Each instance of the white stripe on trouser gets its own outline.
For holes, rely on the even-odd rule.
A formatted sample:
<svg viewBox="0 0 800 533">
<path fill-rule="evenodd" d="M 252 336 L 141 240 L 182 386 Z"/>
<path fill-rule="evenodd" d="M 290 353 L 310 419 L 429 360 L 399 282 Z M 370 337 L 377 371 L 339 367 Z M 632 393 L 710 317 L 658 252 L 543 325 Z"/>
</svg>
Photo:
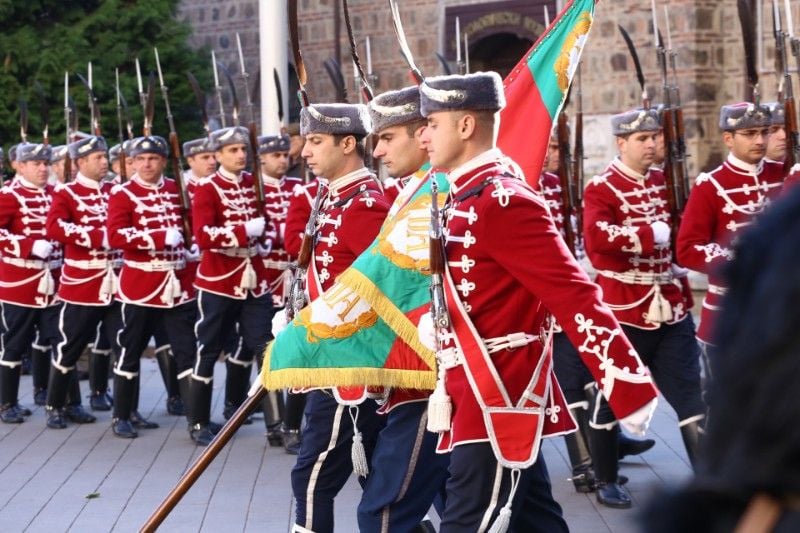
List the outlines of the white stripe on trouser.
<svg viewBox="0 0 800 533">
<path fill-rule="evenodd" d="M 327 449 L 319 455 L 312 470 L 306 492 L 306 514 L 305 527 L 310 529 L 313 525 L 313 515 L 314 493 L 319 473 L 330 451 L 334 449 L 336 445 L 341 428 L 341 421 L 345 406 L 338 404 L 335 412 L 331 435 Z"/>
<path fill-rule="evenodd" d="M 688 424 L 697 421 L 702 420 L 706 417 L 705 416 L 704 414 L 698 414 L 683 420 L 679 421 L 679 427 L 682 427 Z"/>
<path fill-rule="evenodd" d="M 128 304 L 122 303 L 121 311 L 122 327 L 117 333 L 117 340 L 116 338 L 117 345 L 121 347 L 119 360 L 117 362 L 114 368 L 114 374 L 124 377 L 130 380 L 135 379 L 138 375 L 138 373 L 124 371 L 120 370 L 127 354 L 127 347 L 121 343 L 121 334 L 126 328 L 127 323 L 125 310 Z"/>
<path fill-rule="evenodd" d="M 0 302 L 0 317 L 2 320 L 2 324 L 3 328 L 2 335 L 0 335 L 0 366 L 8 367 L 12 369 L 22 365 L 21 361 L 16 362 L 12 361 L 7 361 L 4 359 L 6 351 L 5 346 L 5 338 L 7 333 L 9 329 L 7 323 L 5 315 L 5 309 L 4 305 Z"/>
<path fill-rule="evenodd" d="M 201 355 L 204 345 L 198 342 L 195 363 L 191 377 L 196 380 L 207 384 L 211 384 L 213 380 L 213 375 L 210 377 L 204 377 L 199 375 L 199 364 L 201 359 Z M 204 314 L 203 299 L 204 291 L 200 290 L 197 297 L 198 318 L 194 327 L 195 338 L 199 339 L 198 333 L 200 324 L 204 321 Z"/>
<path fill-rule="evenodd" d="M 490 502 L 477 531 L 479 533 L 486 531 L 489 526 L 491 517 L 499 503 L 499 494 L 501 486 L 503 470 L 502 466 L 498 461 L 496 468 L 495 478 Z"/>
<path fill-rule="evenodd" d="M 52 366 L 58 369 L 62 374 L 66 374 L 75 367 L 66 367 L 61 364 L 63 357 L 63 347 L 67 344 L 68 340 L 64 330 L 64 320 L 66 305 L 65 303 L 60 309 L 58 327 L 61 337 L 61 341 L 57 344 L 55 357 L 52 360 Z"/>
</svg>

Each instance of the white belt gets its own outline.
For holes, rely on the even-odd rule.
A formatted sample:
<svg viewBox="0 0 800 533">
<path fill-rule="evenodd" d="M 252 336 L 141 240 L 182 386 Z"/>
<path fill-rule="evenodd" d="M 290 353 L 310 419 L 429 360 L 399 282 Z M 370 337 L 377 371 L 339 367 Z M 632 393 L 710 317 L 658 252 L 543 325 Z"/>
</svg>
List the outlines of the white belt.
<svg viewBox="0 0 800 533">
<path fill-rule="evenodd" d="M 76 268 L 85 270 L 102 269 L 113 267 L 113 264 L 112 260 L 104 259 L 80 260 L 66 259 L 64 261 L 66 265 Z"/>
<path fill-rule="evenodd" d="M 636 270 L 631 270 L 624 272 L 617 272 L 605 270 L 598 270 L 597 273 L 602 276 L 608 278 L 627 284 L 642 285 L 667 284 L 672 282 L 674 278 L 671 270 L 659 273 L 653 272 L 643 272 Z"/>
<path fill-rule="evenodd" d="M 707 291 L 712 294 L 719 295 L 721 296 L 726 294 L 728 290 L 726 287 L 724 287 L 716 285 L 709 284 L 707 288 Z"/>
<path fill-rule="evenodd" d="M 210 251 L 217 253 L 230 257 L 239 258 L 244 258 L 253 257 L 258 255 L 258 250 L 254 245 L 253 247 L 243 248 L 235 248 L 213 249 Z"/>
<path fill-rule="evenodd" d="M 516 332 L 504 336 L 482 339 L 488 353 L 492 354 L 505 349 L 509 350 L 524 346 L 540 340 L 540 336 L 528 334 L 523 332 Z M 461 365 L 463 362 L 463 356 L 460 349 L 456 347 L 450 347 L 437 352 L 437 358 L 438 362 L 443 368 L 448 369 Z"/>
<path fill-rule="evenodd" d="M 276 260 L 264 259 L 264 266 L 269 269 L 285 270 L 289 267 L 290 263 L 289 261 L 274 261 Z"/>
<path fill-rule="evenodd" d="M 52 270 L 61 267 L 63 263 L 61 259 L 48 261 L 40 260 L 33 260 L 10 257 L 2 257 L 2 261 L 7 264 L 8 264 L 23 268 L 43 270 L 48 269 Z"/>
<path fill-rule="evenodd" d="M 173 270 L 179 270 L 185 267 L 185 260 L 170 261 L 164 260 L 158 260 L 147 262 L 142 261 L 124 260 L 124 265 L 134 268 L 149 272 L 161 272 Z"/>
</svg>

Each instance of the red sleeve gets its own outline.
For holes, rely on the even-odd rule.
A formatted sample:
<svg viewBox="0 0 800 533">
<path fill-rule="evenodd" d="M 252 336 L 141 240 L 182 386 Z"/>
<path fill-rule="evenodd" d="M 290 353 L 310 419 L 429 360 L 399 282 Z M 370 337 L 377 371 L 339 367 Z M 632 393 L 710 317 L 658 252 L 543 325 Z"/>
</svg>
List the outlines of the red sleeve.
<svg viewBox="0 0 800 533">
<path fill-rule="evenodd" d="M 166 248 L 165 241 L 166 229 L 141 230 L 136 227 L 133 220 L 134 207 L 126 192 L 120 187 L 111 194 L 109 201 L 107 229 L 111 248 L 136 251 L 147 250 L 162 250 Z"/>
<path fill-rule="evenodd" d="M 584 212 L 583 219 L 586 250 L 596 253 L 613 255 L 622 254 L 653 254 L 655 245 L 653 231 L 650 226 L 624 226 L 617 224 L 615 208 L 619 201 L 604 183 L 593 180 L 585 189 L 584 196 Z"/>
<path fill-rule="evenodd" d="M 717 221 L 717 208 L 714 201 L 716 190 L 710 182 L 699 178 L 691 190 L 683 215 L 676 243 L 678 263 L 687 268 L 704 273 L 708 273 L 715 270 L 732 259 L 733 255 L 732 251 L 714 240 Z"/>
<path fill-rule="evenodd" d="M 13 233 L 9 230 L 19 210 L 19 204 L 16 198 L 10 193 L 3 191 L 0 195 L 0 254 L 14 257 L 25 258 L 31 258 L 32 247 L 36 239 Z"/>
<path fill-rule="evenodd" d="M 240 248 L 249 246 L 244 223 L 234 226 L 224 226 L 217 221 L 217 216 L 220 211 L 217 200 L 218 196 L 212 184 L 204 183 L 197 186 L 192 203 L 193 223 L 193 232 L 196 243 L 200 249 Z"/>
<path fill-rule="evenodd" d="M 72 220 L 70 193 L 64 187 L 53 192 L 51 205 L 46 222 L 46 229 L 48 237 L 66 245 L 72 245 L 90 249 L 97 249 L 102 248 L 106 230 L 88 225 L 75 224 Z"/>
</svg>

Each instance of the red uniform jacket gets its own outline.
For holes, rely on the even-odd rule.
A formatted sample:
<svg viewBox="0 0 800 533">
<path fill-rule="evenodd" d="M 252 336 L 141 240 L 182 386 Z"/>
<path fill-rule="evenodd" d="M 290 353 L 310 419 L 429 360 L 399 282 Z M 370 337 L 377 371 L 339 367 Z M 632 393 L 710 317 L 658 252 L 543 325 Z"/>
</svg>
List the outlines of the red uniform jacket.
<svg viewBox="0 0 800 533">
<path fill-rule="evenodd" d="M 195 239 L 202 253 L 195 284 L 198 289 L 237 299 L 245 299 L 249 295 L 260 297 L 267 293 L 269 289 L 264 261 L 260 260 L 259 245 L 267 245 L 266 238 L 248 238 L 244 223 L 259 216 L 252 175 L 243 171 L 239 177 L 233 176 L 221 169 L 216 173 L 201 180 L 195 189 L 193 201 L 193 223 Z"/>
<path fill-rule="evenodd" d="M 497 373 L 511 401 L 516 404 L 527 390 L 539 362 L 552 363 L 552 353 L 546 341 L 548 310 L 554 315 L 602 389 L 616 415 L 623 418 L 650 402 L 656 394 L 652 381 L 610 310 L 601 302 L 601 290 L 592 283 L 570 253 L 554 225 L 541 195 L 533 190 L 522 177 L 512 175 L 513 164 L 497 150 L 491 150 L 449 173 L 451 203 L 446 211 L 446 252 L 449 270 L 460 301 L 476 331 L 487 347 L 513 333 L 527 333 L 531 341 L 522 346 L 495 351 L 491 357 Z M 452 429 L 440 435 L 439 450 L 446 451 L 459 444 L 490 440 L 484 414 L 466 374 L 462 354 L 446 365 L 446 389 L 453 402 Z M 544 436 L 556 435 L 575 428 L 552 370 L 552 364 L 547 364 L 551 370 L 539 377 L 546 381 Z M 455 346 L 453 335 L 448 335 L 441 356 Z"/>
<path fill-rule="evenodd" d="M 733 248 L 738 237 L 780 192 L 783 178 L 783 163 L 764 163 L 749 165 L 730 154 L 726 162 L 711 172 L 699 174 L 691 191 L 683 216 L 677 242 L 678 262 L 687 268 L 708 274 L 709 278 L 708 291 L 704 300 L 697 336 L 703 342 L 713 344 L 713 322 L 719 308 L 721 297 L 726 291 L 725 285 L 720 275 L 720 267 L 734 258 Z"/>
<path fill-rule="evenodd" d="M 56 295 L 59 272 L 62 262 L 62 251 L 59 244 L 55 242 L 50 256 L 44 260 L 32 254 L 34 242 L 38 240 L 46 240 L 46 219 L 52 200 L 53 187 L 48 185 L 40 189 L 18 175 L 11 183 L 0 190 L 0 301 L 27 307 L 45 308 L 56 303 Z"/>
<path fill-rule="evenodd" d="M 561 186 L 559 176 L 555 174 L 544 171 L 540 177 L 539 183 L 540 191 L 550 212 L 554 222 L 559 232 L 564 236 L 564 219 L 561 192 Z"/>
<path fill-rule="evenodd" d="M 110 192 L 114 185 L 110 181 L 96 182 L 79 173 L 74 181 L 57 187 L 53 195 L 53 202 L 47 218 L 47 231 L 49 236 L 63 245 L 64 259 L 58 294 L 61 300 L 74 304 L 101 306 L 110 304 L 116 291 L 117 280 L 115 272 L 117 251 L 107 248 L 109 242 L 106 236 L 106 223 L 108 216 L 108 201 Z"/>
<path fill-rule="evenodd" d="M 315 287 L 320 287 L 323 292 L 332 286 L 337 276 L 345 270 L 375 239 L 390 207 L 379 185 L 368 169 L 363 168 L 332 182 L 317 220 L 316 242 L 313 250 L 312 265 L 308 270 L 307 286 L 313 300 L 317 295 L 313 292 Z"/>
<path fill-rule="evenodd" d="M 402 178 L 395 178 L 389 177 L 384 181 L 382 185 L 386 199 L 390 204 L 394 203 L 400 193 L 408 182 L 408 177 Z"/>
<path fill-rule="evenodd" d="M 655 245 L 651 225 L 658 220 L 670 225 L 665 178 L 661 171 L 652 168 L 644 175 L 638 174 L 616 158 L 604 172 L 590 181 L 584 193 L 584 235 L 588 257 L 598 273 L 596 281 L 603 291 L 603 299 L 621 323 L 643 329 L 658 329 L 662 323 L 675 323 L 685 318 L 689 310 L 678 281 L 673 279 L 671 244 Z M 649 313 L 649 307 L 665 301 L 669 304 L 671 318 L 659 317 L 660 313 Z"/>
<path fill-rule="evenodd" d="M 287 280 L 290 257 L 284 246 L 284 237 L 286 230 L 287 215 L 291 198 L 296 187 L 300 187 L 304 184 L 299 178 L 287 176 L 278 179 L 263 176 L 264 186 L 265 209 L 271 222 L 273 237 L 273 243 L 271 251 L 267 256 L 262 258 L 267 272 L 267 278 L 275 307 L 283 307 L 291 284 Z"/>
<path fill-rule="evenodd" d="M 284 236 L 284 248 L 291 260 L 296 260 L 299 255 L 302 243 L 302 237 L 304 232 L 313 207 L 313 203 L 319 186 L 319 181 L 315 179 L 308 184 L 296 186 L 293 191 L 289 203 L 285 225 Z"/>
<path fill-rule="evenodd" d="M 145 183 L 135 174 L 129 181 L 112 189 L 109 201 L 107 227 L 110 245 L 123 251 L 123 266 L 120 273 L 117 297 L 122 302 L 145 306 L 170 308 L 191 300 L 193 293 L 187 271 L 183 244 L 174 247 L 166 246 L 165 239 L 168 228 L 182 231 L 182 215 L 180 207 L 178 187 L 174 181 L 163 177 L 155 184 Z"/>
</svg>

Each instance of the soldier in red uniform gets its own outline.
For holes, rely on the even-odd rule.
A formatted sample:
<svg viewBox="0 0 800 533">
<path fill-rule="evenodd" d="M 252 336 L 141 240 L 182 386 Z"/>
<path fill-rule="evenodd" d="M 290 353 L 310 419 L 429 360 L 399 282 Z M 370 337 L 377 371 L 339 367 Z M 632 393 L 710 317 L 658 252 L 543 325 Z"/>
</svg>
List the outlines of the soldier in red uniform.
<svg viewBox="0 0 800 533">
<path fill-rule="evenodd" d="M 167 142 L 159 136 L 145 136 L 132 141 L 130 151 L 136 172 L 127 182 L 114 188 L 109 201 L 107 230 L 111 247 L 122 249 L 124 262 L 119 278 L 117 296 L 121 304 L 123 325 L 118 334 L 121 351 L 114 367 L 114 406 L 112 427 L 115 434 L 123 438 L 137 437 L 136 427 L 158 427 L 154 423 L 144 420 L 136 411 L 138 400 L 140 357 L 159 323 L 164 323 L 180 376 L 190 373 L 195 360 L 196 341 L 193 328 L 196 315 L 193 289 L 187 282 L 186 256 L 181 229 L 182 215 L 177 184 L 163 176 L 168 150 Z M 192 440 L 197 440 L 191 431 Z"/>
<path fill-rule="evenodd" d="M 435 498 L 442 493 L 447 475 L 448 455 L 436 454 L 436 435 L 425 430 L 427 423 L 427 403 L 431 390 L 392 389 L 378 412 L 385 416 L 386 424 L 379 434 L 358 511 L 359 530 L 364 531 L 412 531 L 422 521 Z M 420 143 L 420 137 L 426 123 L 420 112 L 418 86 L 383 93 L 369 103 L 375 141 L 374 158 L 380 158 L 392 179 L 405 185 L 393 203 L 388 217 L 394 216 L 429 179 L 430 166 L 427 161 L 427 153 Z M 424 211 L 425 223 L 430 216 Z"/>
<path fill-rule="evenodd" d="M 779 102 L 763 104 L 770 109 L 771 117 L 771 121 L 764 160 L 770 163 L 784 163 L 787 153 L 787 139 L 785 127 L 785 113 L 783 104 Z"/>
<path fill-rule="evenodd" d="M 59 319 L 60 338 L 53 357 L 48 390 L 47 407 L 47 424 L 49 428 L 61 429 L 67 427 L 66 420 L 75 418 L 72 412 L 76 406 L 65 404 L 69 377 L 86 345 L 94 340 L 100 325 L 108 344 L 112 344 L 121 325 L 120 305 L 114 300 L 117 282 L 114 260 L 117 253 L 111 249 L 105 225 L 108 213 L 108 198 L 113 185 L 103 180 L 108 172 L 107 147 L 104 138 L 92 136 L 69 144 L 69 155 L 78 169 L 76 179 L 56 189 L 47 221 L 48 235 L 64 247 L 64 265 L 62 269 L 58 295 L 64 302 Z M 103 367 L 91 370 L 93 395 L 98 393 L 104 400 L 108 379 L 109 355 L 95 352 L 91 364 Z"/>
<path fill-rule="evenodd" d="M 0 336 L 0 421 L 7 423 L 20 423 L 32 412 L 18 405 L 18 393 L 23 355 L 29 350 L 38 330 L 39 344 L 49 347 L 57 343 L 59 302 L 56 297 L 57 281 L 62 259 L 61 247 L 47 237 L 45 226 L 46 217 L 51 205 L 53 187 L 47 184 L 51 148 L 41 144 L 22 143 L 15 147 L 15 179 L 0 190 L 0 301 L 2 305 L 2 330 Z"/>
<path fill-rule="evenodd" d="M 550 346 L 549 314 L 554 316 L 569 337 L 624 424 L 640 434 L 646 427 L 657 399 L 652 381 L 610 310 L 601 301 L 601 290 L 588 279 L 558 234 L 542 197 L 527 184 L 517 165 L 496 148 L 497 113 L 505 104 L 501 78 L 495 73 L 478 73 L 470 75 L 429 78 L 420 86 L 422 114 L 429 120 L 422 138 L 434 168 L 447 169 L 451 196 L 445 210 L 447 267 L 444 288 L 450 327 L 433 342 L 421 322 L 420 337 L 436 348 L 443 379 L 432 396 L 440 400 L 429 405 L 429 417 L 447 430 L 440 433 L 439 450 L 451 454 L 442 532 L 477 531 L 496 521 L 498 531 L 509 525 L 517 531 L 567 531 L 559 506 L 552 498 L 546 467 L 540 452 L 540 439 L 576 429 L 553 373 Z M 447 397 L 452 404 L 452 416 L 447 420 Z"/>
<path fill-rule="evenodd" d="M 604 300 L 622 324 L 623 330 L 648 367 L 665 398 L 676 411 L 687 454 L 693 464 L 706 408 L 702 400 L 700 382 L 700 354 L 690 309 L 677 277 L 684 270 L 674 265 L 670 241 L 671 225 L 664 174 L 651 166 L 656 152 L 656 137 L 661 128 L 658 111 L 637 109 L 611 117 L 619 155 L 602 174 L 594 177 L 587 186 L 584 197 L 584 232 L 587 254 L 598 273 L 597 282 L 603 290 Z M 598 502 L 611 507 L 624 508 L 631 505 L 630 495 L 618 481 L 618 428 L 615 418 L 603 400 L 593 408 L 599 414 L 592 424 L 591 446 L 598 486 Z"/>
<path fill-rule="evenodd" d="M 235 127 L 214 131 L 210 141 L 220 167 L 217 172 L 197 183 L 193 199 L 193 223 L 195 236 L 202 253 L 195 284 L 199 291 L 198 302 L 200 316 L 196 326 L 199 357 L 191 378 L 195 401 L 194 424 L 200 428 L 209 425 L 214 364 L 230 331 L 238 331 L 245 348 L 227 356 L 226 412 L 229 416 L 245 400 L 250 381 L 254 354 L 262 352 L 270 337 L 269 325 L 274 313 L 267 274 L 262 257 L 269 253 L 271 242 L 265 235 L 266 219 L 258 209 L 253 177 L 245 170 L 249 142 L 247 129 Z"/>
<path fill-rule="evenodd" d="M 686 206 L 677 240 L 678 259 L 681 265 L 709 276 L 708 290 L 702 305 L 701 318 L 697 336 L 711 363 L 712 377 L 714 362 L 714 320 L 720 308 L 720 302 L 726 290 L 721 277 L 721 268 L 734 259 L 733 246 L 739 236 L 781 191 L 783 175 L 783 163 L 764 161 L 772 121 L 769 109 L 764 106 L 745 102 L 721 107 L 719 125 L 722 132 L 722 139 L 729 151 L 726 161 L 716 169 L 698 176 L 692 189 Z"/>
<path fill-rule="evenodd" d="M 318 177 L 327 180 L 328 188 L 316 224 L 316 235 L 306 282 L 311 302 L 333 285 L 335 280 L 376 237 L 389 208 L 376 177 L 364 165 L 365 148 L 364 140 L 370 131 L 370 120 L 365 106 L 344 104 L 313 104 L 301 110 L 301 131 L 306 140 L 302 153 L 309 169 Z M 297 462 L 292 470 L 292 487 L 296 502 L 295 531 L 333 532 L 333 500 L 355 469 L 351 457 L 351 445 L 356 432 L 361 432 L 368 465 L 381 422 L 375 412 L 377 408 L 375 401 L 366 397 L 366 388 L 351 389 L 315 390 L 309 392 L 305 408 L 305 424 Z"/>
</svg>

